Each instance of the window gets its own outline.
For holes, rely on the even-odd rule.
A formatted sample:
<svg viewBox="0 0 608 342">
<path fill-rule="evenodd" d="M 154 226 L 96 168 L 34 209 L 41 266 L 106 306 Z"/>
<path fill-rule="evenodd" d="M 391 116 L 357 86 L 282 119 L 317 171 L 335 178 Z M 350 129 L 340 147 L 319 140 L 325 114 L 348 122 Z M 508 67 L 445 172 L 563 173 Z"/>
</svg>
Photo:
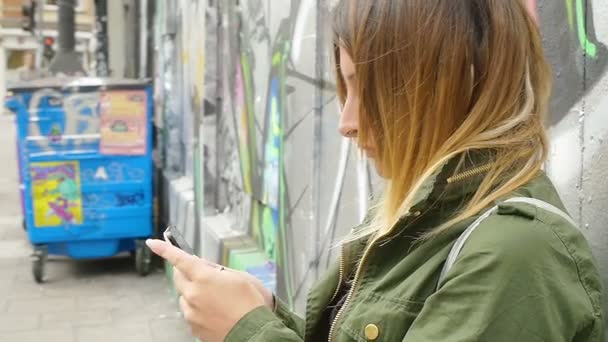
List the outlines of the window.
<svg viewBox="0 0 608 342">
<path fill-rule="evenodd" d="M 52 9 L 57 9 L 59 0 L 45 0 L 45 8 Z M 76 6 L 75 10 L 77 11 L 81 11 L 83 10 L 83 6 L 84 0 L 75 0 Z"/>
</svg>

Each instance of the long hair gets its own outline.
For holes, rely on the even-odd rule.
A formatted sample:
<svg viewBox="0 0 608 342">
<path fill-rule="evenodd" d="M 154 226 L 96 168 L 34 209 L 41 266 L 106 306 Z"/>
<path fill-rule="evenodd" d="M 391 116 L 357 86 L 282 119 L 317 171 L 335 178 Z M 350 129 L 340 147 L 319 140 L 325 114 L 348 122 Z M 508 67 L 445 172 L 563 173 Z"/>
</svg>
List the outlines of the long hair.
<svg viewBox="0 0 608 342">
<path fill-rule="evenodd" d="M 354 62 L 360 103 L 358 140 L 374 141 L 379 150 L 377 163 L 386 179 L 385 191 L 377 203 L 373 222 L 355 238 L 371 234 L 384 234 L 408 213 L 423 182 L 448 160 L 475 150 L 491 151 L 491 162 L 477 191 L 449 220 L 426 235 L 432 237 L 459 222 L 475 215 L 494 201 L 508 194 L 537 176 L 548 155 L 548 139 L 543 125 L 551 90 L 551 72 L 543 51 L 539 29 L 521 0 L 341 0 L 333 10 L 334 45 L 338 95 L 343 104 L 347 95 L 345 82 L 340 73 L 340 46 L 346 51 Z"/>
</svg>

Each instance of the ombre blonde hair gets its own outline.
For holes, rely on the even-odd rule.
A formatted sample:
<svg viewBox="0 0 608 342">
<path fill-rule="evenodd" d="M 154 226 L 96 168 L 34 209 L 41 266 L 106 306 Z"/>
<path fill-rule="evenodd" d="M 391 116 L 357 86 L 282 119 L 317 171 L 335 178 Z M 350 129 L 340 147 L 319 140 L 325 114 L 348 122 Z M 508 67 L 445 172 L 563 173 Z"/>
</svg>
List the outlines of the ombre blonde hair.
<svg viewBox="0 0 608 342">
<path fill-rule="evenodd" d="M 374 141 L 379 151 L 377 164 L 387 178 L 385 191 L 375 207 L 375 217 L 368 227 L 352 238 L 373 234 L 384 235 L 411 209 L 416 195 L 425 181 L 450 159 L 477 150 L 491 151 L 490 167 L 472 198 L 446 222 L 427 234 L 425 238 L 438 234 L 459 222 L 475 215 L 498 199 L 508 194 L 537 176 L 548 154 L 548 139 L 543 125 L 551 89 L 551 73 L 543 51 L 539 29 L 521 0 L 341 0 L 334 9 L 333 22 L 338 95 L 343 104 L 347 95 L 345 82 L 340 73 L 340 46 L 346 51 L 354 62 L 360 103 L 358 140 Z"/>
</svg>

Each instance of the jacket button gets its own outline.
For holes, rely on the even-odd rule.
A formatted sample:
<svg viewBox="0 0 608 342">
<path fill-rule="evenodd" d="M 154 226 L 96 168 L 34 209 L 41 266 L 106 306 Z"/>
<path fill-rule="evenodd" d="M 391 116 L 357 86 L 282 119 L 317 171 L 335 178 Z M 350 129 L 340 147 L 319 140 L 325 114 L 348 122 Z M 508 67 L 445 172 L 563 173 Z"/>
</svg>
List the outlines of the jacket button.
<svg viewBox="0 0 608 342">
<path fill-rule="evenodd" d="M 365 328 L 365 334 L 366 338 L 370 341 L 374 341 L 378 338 L 379 334 L 379 328 L 374 324 L 368 324 Z"/>
</svg>

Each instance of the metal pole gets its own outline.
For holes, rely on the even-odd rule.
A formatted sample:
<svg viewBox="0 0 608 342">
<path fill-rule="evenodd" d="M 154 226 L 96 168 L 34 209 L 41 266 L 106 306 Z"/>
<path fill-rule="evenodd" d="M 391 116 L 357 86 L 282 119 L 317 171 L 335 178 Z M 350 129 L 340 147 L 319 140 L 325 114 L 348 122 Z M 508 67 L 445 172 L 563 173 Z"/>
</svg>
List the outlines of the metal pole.
<svg viewBox="0 0 608 342">
<path fill-rule="evenodd" d="M 216 94 L 215 131 L 215 182 L 212 191 L 214 197 L 213 202 L 216 209 L 220 207 L 220 199 L 219 195 L 220 183 L 220 149 L 221 139 L 219 126 L 221 116 L 224 115 L 223 106 L 224 84 L 223 71 L 226 67 L 219 61 L 222 61 L 224 50 L 224 9 L 225 4 L 221 1 L 217 1 L 215 5 L 217 9 L 216 42 L 216 61 L 215 65 L 216 71 Z"/>
<path fill-rule="evenodd" d="M 139 44 L 139 63 L 138 78 L 145 78 L 147 69 L 147 48 L 148 38 L 147 40 L 148 32 L 148 22 L 147 18 L 148 12 L 148 0 L 140 0 L 139 7 L 138 6 L 139 12 L 140 33 Z"/>
<path fill-rule="evenodd" d="M 6 59 L 5 50 L 4 46 L 0 43 L 0 80 L 6 80 L 6 65 L 7 67 Z M 0 84 L 0 114 L 4 114 L 7 109 L 5 109 L 6 87 L 6 82 L 2 81 Z"/>
<path fill-rule="evenodd" d="M 44 0 L 32 0 L 36 2 L 36 27 L 38 28 L 37 32 L 37 39 L 39 43 L 38 47 L 36 51 L 35 63 L 35 67 L 38 71 L 42 68 L 42 64 L 44 48 L 44 21 L 43 23 L 44 17 Z"/>
<path fill-rule="evenodd" d="M 74 51 L 76 43 L 75 40 L 75 10 L 76 0 L 58 0 L 58 36 L 59 50 L 66 52 Z"/>
<path fill-rule="evenodd" d="M 324 66 L 324 57 L 322 52 L 324 51 L 324 40 L 323 30 L 320 26 L 324 19 L 323 8 L 324 0 L 316 0 L 317 16 L 317 33 L 315 57 L 316 58 L 315 69 L 315 77 L 321 84 L 315 87 L 314 96 L 315 100 L 313 126 L 313 167 L 311 183 L 312 183 L 312 206 L 313 212 L 312 229 L 315 233 L 314 258 L 314 279 L 318 279 L 320 272 L 320 262 L 323 251 L 323 236 L 321 236 L 321 218 L 320 220 L 321 206 L 320 202 L 321 196 L 321 183 L 322 151 L 321 147 L 322 143 L 322 121 L 324 98 L 323 94 Z"/>
<path fill-rule="evenodd" d="M 96 41 L 97 39 L 95 55 L 96 75 L 99 77 L 105 77 L 109 76 L 108 55 L 108 17 L 107 0 L 95 0 L 96 12 Z"/>
<path fill-rule="evenodd" d="M 84 71 L 81 60 L 75 50 L 76 41 L 75 40 L 75 10 L 76 0 L 58 0 L 58 52 L 55 56 L 49 68 L 50 72 L 57 75 L 84 75 Z"/>
</svg>

